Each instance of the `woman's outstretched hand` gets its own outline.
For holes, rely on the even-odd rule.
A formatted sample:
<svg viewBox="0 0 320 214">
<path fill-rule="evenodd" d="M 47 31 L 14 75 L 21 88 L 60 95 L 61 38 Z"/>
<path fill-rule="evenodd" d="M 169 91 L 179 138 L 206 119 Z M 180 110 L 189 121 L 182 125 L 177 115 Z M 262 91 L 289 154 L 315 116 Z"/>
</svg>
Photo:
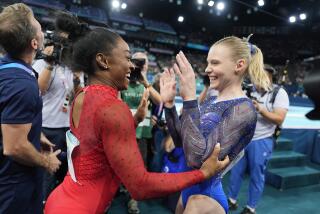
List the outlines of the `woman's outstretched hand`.
<svg viewBox="0 0 320 214">
<path fill-rule="evenodd" d="M 220 151 L 220 143 L 216 144 L 214 149 L 212 153 L 208 158 L 202 165 L 200 169 L 203 173 L 206 179 L 210 178 L 215 175 L 217 174 L 228 165 L 230 161 L 228 156 L 226 156 L 224 160 L 220 161 L 218 159 Z"/>
<path fill-rule="evenodd" d="M 177 63 L 174 64 L 173 68 L 175 72 L 178 76 L 180 80 L 180 95 L 184 101 L 193 100 L 197 99 L 196 98 L 196 84 L 194 71 L 191 65 L 181 50 L 177 55 L 176 58 Z"/>
<path fill-rule="evenodd" d="M 160 81 L 160 93 L 161 99 L 165 106 L 165 107 L 169 108 L 173 107 L 176 94 L 176 84 L 175 75 L 173 70 L 172 67 L 169 71 L 169 69 L 165 69 L 161 76 Z"/>
</svg>

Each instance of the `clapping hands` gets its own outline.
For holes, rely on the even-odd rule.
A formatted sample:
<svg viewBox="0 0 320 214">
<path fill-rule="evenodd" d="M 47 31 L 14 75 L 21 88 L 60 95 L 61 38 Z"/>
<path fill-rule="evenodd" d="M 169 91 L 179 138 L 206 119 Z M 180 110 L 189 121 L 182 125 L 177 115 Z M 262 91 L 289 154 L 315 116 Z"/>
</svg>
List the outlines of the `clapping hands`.
<svg viewBox="0 0 320 214">
<path fill-rule="evenodd" d="M 176 62 L 173 67 L 169 69 L 165 69 L 161 77 L 160 82 L 160 94 L 163 102 L 166 107 L 172 107 L 174 103 L 174 98 L 176 95 L 176 82 L 175 78 L 177 74 L 180 81 L 180 95 L 184 101 L 191 100 L 196 100 L 196 88 L 195 75 L 193 69 L 191 65 L 181 50 L 176 56 Z"/>
<path fill-rule="evenodd" d="M 161 99 L 165 106 L 166 107 L 170 108 L 174 105 L 174 101 L 176 94 L 176 83 L 174 70 L 171 67 L 170 71 L 169 69 L 165 69 L 160 79 L 160 93 Z"/>
<path fill-rule="evenodd" d="M 184 101 L 193 100 L 197 99 L 196 98 L 196 86 L 194 70 L 182 51 L 180 51 L 177 55 L 176 57 L 177 63 L 174 64 L 173 68 L 180 80 L 180 95 Z"/>
</svg>

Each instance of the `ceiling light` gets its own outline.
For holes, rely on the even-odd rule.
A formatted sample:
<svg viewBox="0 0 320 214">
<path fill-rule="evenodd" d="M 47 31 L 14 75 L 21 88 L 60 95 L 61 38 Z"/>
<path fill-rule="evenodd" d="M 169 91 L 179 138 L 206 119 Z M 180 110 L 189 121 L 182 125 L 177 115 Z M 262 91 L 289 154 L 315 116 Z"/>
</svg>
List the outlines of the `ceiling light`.
<svg viewBox="0 0 320 214">
<path fill-rule="evenodd" d="M 184 17 L 183 16 L 179 16 L 178 18 L 178 22 L 183 22 L 184 21 Z"/>
<path fill-rule="evenodd" d="M 218 2 L 220 3 L 217 3 L 217 9 L 221 11 L 224 10 L 225 6 L 226 5 L 222 2 Z"/>
<path fill-rule="evenodd" d="M 121 5 L 121 9 L 126 9 L 127 8 L 127 4 L 126 3 L 122 3 Z"/>
<path fill-rule="evenodd" d="M 296 17 L 294 16 L 290 16 L 289 18 L 289 22 L 292 23 L 296 22 Z"/>
<path fill-rule="evenodd" d="M 299 16 L 300 20 L 305 20 L 307 17 L 305 13 L 301 13 Z"/>
<path fill-rule="evenodd" d="M 197 0 L 197 3 L 201 5 L 203 4 L 203 0 Z"/>
<path fill-rule="evenodd" d="M 258 4 L 260 7 L 264 6 L 265 3 L 264 0 L 259 0 L 258 3 Z"/>
<path fill-rule="evenodd" d="M 208 3 L 208 6 L 211 7 L 214 5 L 214 1 L 210 0 Z"/>
<path fill-rule="evenodd" d="M 117 0 L 113 0 L 112 3 L 112 8 L 116 8 L 115 9 L 120 7 L 120 2 Z"/>
</svg>

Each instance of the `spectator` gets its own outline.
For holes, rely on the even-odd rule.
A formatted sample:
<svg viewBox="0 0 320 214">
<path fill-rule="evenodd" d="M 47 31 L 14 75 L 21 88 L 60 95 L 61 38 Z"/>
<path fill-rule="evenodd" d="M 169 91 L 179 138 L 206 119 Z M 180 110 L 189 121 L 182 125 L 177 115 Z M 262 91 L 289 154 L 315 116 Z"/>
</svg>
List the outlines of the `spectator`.
<svg viewBox="0 0 320 214">
<path fill-rule="evenodd" d="M 259 200 L 261 197 L 263 192 L 265 181 L 265 172 L 268 161 L 270 159 L 274 143 L 273 135 L 277 126 L 280 126 L 284 120 L 289 107 L 289 99 L 285 90 L 277 85 L 273 85 L 272 90 L 266 91 L 259 85 L 255 84 L 257 91 L 251 94 L 255 107 L 258 113 L 257 125 L 251 142 L 245 149 L 244 157 L 232 168 L 229 183 L 229 195 L 228 202 L 230 210 L 236 210 L 238 205 L 237 205 L 236 201 L 247 166 L 249 169 L 250 177 L 247 206 L 242 210 L 241 214 L 254 214 Z M 272 75 L 275 73 L 275 69 L 270 66 L 266 65 L 265 69 L 271 82 L 272 82 Z"/>
</svg>

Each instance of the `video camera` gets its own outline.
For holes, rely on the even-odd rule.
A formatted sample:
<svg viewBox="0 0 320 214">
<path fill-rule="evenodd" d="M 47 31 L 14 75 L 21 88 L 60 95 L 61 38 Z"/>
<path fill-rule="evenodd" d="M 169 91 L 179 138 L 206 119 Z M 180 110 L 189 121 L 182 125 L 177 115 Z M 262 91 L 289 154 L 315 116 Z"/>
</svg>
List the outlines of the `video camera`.
<svg viewBox="0 0 320 214">
<path fill-rule="evenodd" d="M 305 91 L 309 98 L 313 101 L 315 106 L 313 110 L 306 114 L 306 117 L 312 120 L 320 120 L 320 100 L 318 92 L 319 92 L 320 80 L 320 55 L 317 56 L 308 58 L 303 61 L 306 62 L 313 64 L 313 71 L 304 79 L 304 83 L 303 83 Z"/>
<path fill-rule="evenodd" d="M 245 79 L 242 84 L 242 90 L 245 91 L 247 97 L 252 100 L 256 100 L 256 98 L 252 96 L 252 92 L 256 91 L 255 90 L 254 86 L 249 79 Z"/>
<path fill-rule="evenodd" d="M 45 34 L 45 47 L 49 46 L 53 46 L 53 52 L 50 56 L 40 52 L 37 53 L 36 59 L 43 59 L 49 62 L 53 62 L 57 64 L 66 64 L 65 59 L 66 61 L 67 57 L 71 50 L 72 44 L 69 39 L 64 36 L 61 35 L 61 33 L 57 33 L 54 31 L 46 31 Z"/>
<path fill-rule="evenodd" d="M 143 81 L 143 77 L 141 73 L 146 62 L 147 61 L 143 58 L 134 58 L 130 60 L 134 64 L 134 68 L 131 72 L 130 77 L 130 81 L 135 82 L 139 81 Z"/>
</svg>

